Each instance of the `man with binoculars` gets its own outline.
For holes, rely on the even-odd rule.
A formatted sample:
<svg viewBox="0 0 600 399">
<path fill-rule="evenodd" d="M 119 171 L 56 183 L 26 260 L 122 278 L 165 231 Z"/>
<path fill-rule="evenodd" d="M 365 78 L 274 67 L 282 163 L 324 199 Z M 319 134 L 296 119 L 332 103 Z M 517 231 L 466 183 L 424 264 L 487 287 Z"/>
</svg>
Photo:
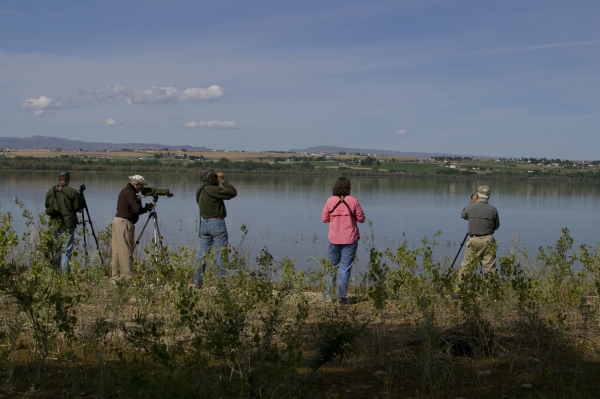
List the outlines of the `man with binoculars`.
<svg viewBox="0 0 600 399">
<path fill-rule="evenodd" d="M 228 235 L 225 223 L 225 218 L 227 214 L 224 201 L 234 198 L 237 194 L 235 187 L 226 181 L 222 172 L 216 172 L 211 168 L 205 168 L 200 171 L 200 178 L 203 184 L 196 190 L 196 199 L 199 207 L 200 215 L 200 223 L 199 234 L 201 243 L 197 258 L 199 262 L 198 269 L 195 270 L 194 281 L 197 286 L 201 286 L 206 266 L 205 256 L 212 246 L 217 250 L 216 259 L 219 280 L 223 278 L 225 274 L 225 269 L 222 258 L 222 253 L 221 249 L 227 246 L 228 242 Z"/>
</svg>

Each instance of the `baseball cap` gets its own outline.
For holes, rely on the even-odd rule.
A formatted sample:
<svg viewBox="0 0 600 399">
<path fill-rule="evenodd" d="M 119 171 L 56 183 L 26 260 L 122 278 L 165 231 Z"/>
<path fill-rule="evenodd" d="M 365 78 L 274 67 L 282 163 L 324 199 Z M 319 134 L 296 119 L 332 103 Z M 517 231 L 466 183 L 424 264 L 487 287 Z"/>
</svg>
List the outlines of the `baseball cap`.
<svg viewBox="0 0 600 399">
<path fill-rule="evenodd" d="M 481 194 L 488 195 L 490 194 L 490 188 L 486 185 L 481 185 L 477 188 L 477 192 Z"/>
<path fill-rule="evenodd" d="M 58 177 L 70 177 L 70 174 L 68 170 L 60 170 L 58 173 Z"/>
</svg>

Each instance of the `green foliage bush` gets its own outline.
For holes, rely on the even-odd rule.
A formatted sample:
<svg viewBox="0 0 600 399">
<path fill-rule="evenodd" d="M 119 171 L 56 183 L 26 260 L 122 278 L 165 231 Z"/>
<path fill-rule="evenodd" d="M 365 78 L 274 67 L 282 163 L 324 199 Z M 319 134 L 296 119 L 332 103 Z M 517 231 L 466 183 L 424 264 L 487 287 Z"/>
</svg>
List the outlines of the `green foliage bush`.
<svg viewBox="0 0 600 399">
<path fill-rule="evenodd" d="M 134 278 L 111 282 L 97 252 L 86 256 L 74 250 L 71 274 L 61 272 L 58 259 L 65 237 L 56 236 L 45 215 L 35 217 L 19 203 L 29 230 L 19 237 L 13 228 L 13 214 L 0 212 L 0 292 L 5 306 L 0 325 L 0 368 L 8 370 L 6 383 L 12 392 L 39 390 L 49 396 L 58 385 L 59 395 L 79 396 L 83 393 L 104 397 L 279 397 L 284 398 L 319 397 L 316 386 L 330 366 L 345 365 L 358 371 L 374 367 L 388 371 L 381 391 L 392 392 L 409 381 L 417 387 L 420 397 L 457 397 L 462 388 L 455 382 L 466 357 L 471 362 L 502 358 L 516 365 L 532 357 L 553 358 L 553 364 L 585 365 L 585 357 L 600 351 L 593 343 L 575 344 L 571 334 L 587 336 L 598 325 L 600 261 L 599 249 L 581 246 L 577 253 L 567 228 L 554 246 L 539 248 L 535 257 L 516 246 L 498 258 L 497 273 L 482 273 L 476 258 L 460 279 L 456 268 L 450 268 L 450 259 L 438 256 L 442 232 L 423 238 L 418 248 L 403 242 L 396 248 L 379 249 L 374 246 L 374 232 L 365 238 L 371 244 L 364 277 L 349 290 L 355 304 L 340 307 L 318 299 L 327 274 L 335 270 L 326 259 L 317 260 L 321 267 L 316 271 L 298 271 L 292 259 L 277 260 L 263 247 L 252 261 L 243 246 L 225 248 L 227 273 L 222 279 L 217 272 L 214 252 L 207 256 L 208 269 L 200 289 L 192 284 L 193 269 L 197 267 L 193 248 L 148 247 L 136 261 Z M 100 231 L 100 249 L 109 263 L 110 229 Z M 578 383 L 586 382 L 583 374 L 577 374 Z M 242 225 L 243 238 L 248 230 Z"/>
</svg>

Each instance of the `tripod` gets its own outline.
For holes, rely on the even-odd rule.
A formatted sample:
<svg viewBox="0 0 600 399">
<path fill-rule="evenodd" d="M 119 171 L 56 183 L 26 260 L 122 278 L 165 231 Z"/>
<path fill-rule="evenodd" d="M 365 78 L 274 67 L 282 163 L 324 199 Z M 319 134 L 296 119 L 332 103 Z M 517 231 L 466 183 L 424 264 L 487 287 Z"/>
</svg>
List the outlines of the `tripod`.
<svg viewBox="0 0 600 399">
<path fill-rule="evenodd" d="M 98 239 L 95 233 L 92 221 L 89 214 L 89 210 L 83 193 L 86 188 L 86 186 L 82 184 L 79 190 L 79 194 L 82 204 L 81 216 L 81 220 L 80 224 L 82 225 L 83 229 L 84 252 L 87 258 L 88 254 L 88 249 L 86 227 L 89 221 L 91 231 L 97 247 L 99 256 L 101 261 L 101 264 L 104 265 L 104 263 L 100 249 Z M 87 213 L 87 222 L 85 218 L 85 217 Z"/>
<path fill-rule="evenodd" d="M 149 216 L 137 239 L 135 243 L 134 248 L 140 243 L 140 239 L 148 225 L 151 219 L 153 223 L 153 233 L 155 248 L 155 252 L 158 247 L 162 248 L 162 237 L 160 233 L 159 226 L 157 219 L 157 215 L 156 211 L 155 211 L 158 199 L 158 195 L 152 195 L 153 199 L 154 207 L 152 212 L 150 212 Z"/>
</svg>

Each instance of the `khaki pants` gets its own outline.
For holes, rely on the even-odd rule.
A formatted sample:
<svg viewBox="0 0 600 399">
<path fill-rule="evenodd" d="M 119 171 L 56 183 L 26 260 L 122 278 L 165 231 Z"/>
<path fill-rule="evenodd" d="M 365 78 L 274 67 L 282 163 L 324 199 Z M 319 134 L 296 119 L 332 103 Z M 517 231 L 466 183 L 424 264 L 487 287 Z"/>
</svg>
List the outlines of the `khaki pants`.
<svg viewBox="0 0 600 399">
<path fill-rule="evenodd" d="M 115 217 L 112 223 L 112 278 L 115 279 L 119 277 L 131 277 L 133 274 L 133 253 L 135 244 L 135 240 L 134 236 L 135 232 L 135 225 L 125 218 Z"/>
<path fill-rule="evenodd" d="M 458 274 L 460 279 L 468 268 L 473 258 L 479 259 L 483 265 L 486 272 L 496 272 L 495 262 L 496 258 L 496 248 L 489 248 L 496 243 L 493 235 L 485 235 L 487 236 L 476 237 L 474 236 L 469 239 L 462 264 Z"/>
</svg>

